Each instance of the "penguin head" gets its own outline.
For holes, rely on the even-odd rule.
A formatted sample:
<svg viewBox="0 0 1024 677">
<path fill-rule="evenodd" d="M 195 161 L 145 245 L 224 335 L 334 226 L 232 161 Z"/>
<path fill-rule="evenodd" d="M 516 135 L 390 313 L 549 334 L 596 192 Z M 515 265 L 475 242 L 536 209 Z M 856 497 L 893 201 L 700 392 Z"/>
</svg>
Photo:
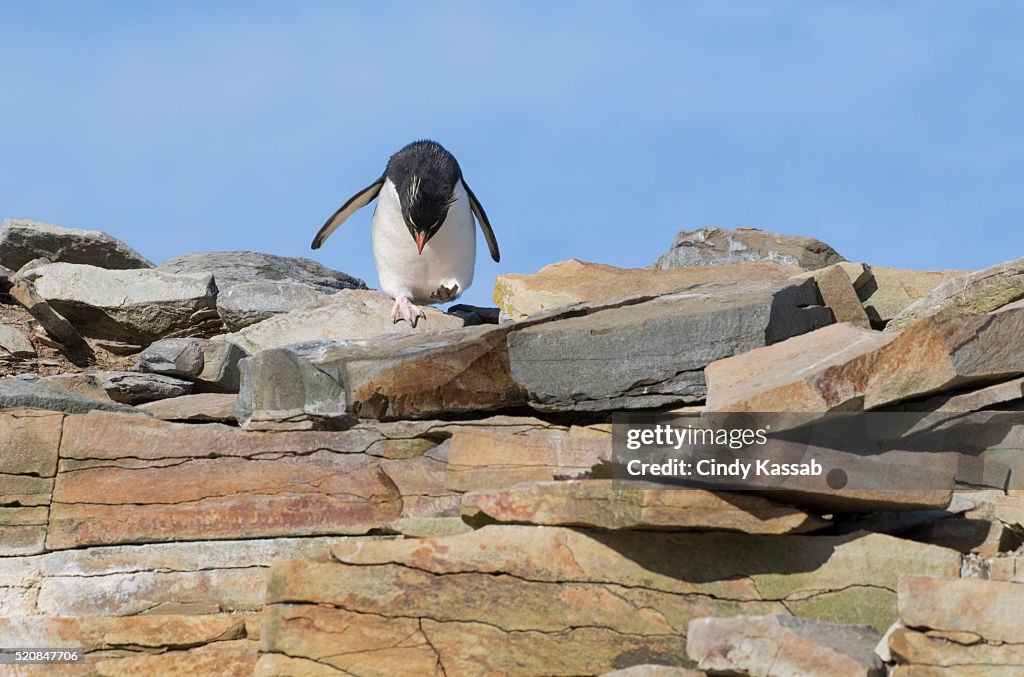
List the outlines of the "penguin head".
<svg viewBox="0 0 1024 677">
<path fill-rule="evenodd" d="M 438 231 L 444 222 L 450 206 L 456 198 L 451 194 L 445 195 L 441 193 L 429 193 L 416 186 L 422 182 L 417 177 L 413 177 L 410 187 L 405 191 L 406 199 L 400 199 L 403 218 L 407 227 L 421 255 L 424 246 Z M 399 187 L 399 196 L 403 194 L 401 187 Z"/>
<path fill-rule="evenodd" d="M 394 185 L 399 197 L 403 219 L 420 253 L 426 244 L 440 229 L 455 198 L 454 194 L 456 183 L 461 179 L 461 171 L 454 157 L 434 141 L 418 141 L 406 146 L 390 158 L 385 175 Z"/>
</svg>

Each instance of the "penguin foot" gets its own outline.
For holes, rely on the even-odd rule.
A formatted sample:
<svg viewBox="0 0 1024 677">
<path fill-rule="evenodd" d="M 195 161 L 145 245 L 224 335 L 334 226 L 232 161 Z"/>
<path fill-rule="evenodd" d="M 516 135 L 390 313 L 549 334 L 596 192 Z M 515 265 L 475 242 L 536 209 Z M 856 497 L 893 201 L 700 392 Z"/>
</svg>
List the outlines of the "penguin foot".
<svg viewBox="0 0 1024 677">
<path fill-rule="evenodd" d="M 404 296 L 399 296 L 395 301 L 391 314 L 392 322 L 396 323 L 400 320 L 405 320 L 415 329 L 419 318 L 425 318 L 425 312 L 420 308 L 411 302 L 409 298 Z"/>
<path fill-rule="evenodd" d="M 450 288 L 442 284 L 435 291 L 430 294 L 430 298 L 435 301 L 443 303 L 451 301 L 458 297 L 459 293 L 459 285 L 454 282 Z"/>
</svg>

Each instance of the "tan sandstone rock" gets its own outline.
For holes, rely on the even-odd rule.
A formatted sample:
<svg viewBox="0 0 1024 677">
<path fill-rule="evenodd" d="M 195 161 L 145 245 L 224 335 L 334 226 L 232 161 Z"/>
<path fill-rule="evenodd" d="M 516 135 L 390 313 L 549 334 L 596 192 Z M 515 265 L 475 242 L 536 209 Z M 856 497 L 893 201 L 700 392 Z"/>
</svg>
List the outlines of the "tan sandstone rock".
<svg viewBox="0 0 1024 677">
<path fill-rule="evenodd" d="M 892 319 L 886 327 L 886 331 L 902 330 L 918 319 L 944 311 L 957 315 L 964 315 L 990 312 L 1024 297 L 1024 257 L 992 266 L 983 270 L 968 272 L 948 280 L 932 289 L 928 294 L 907 307 Z"/>
<path fill-rule="evenodd" d="M 607 529 L 660 528 L 737 531 L 747 533 L 781 534 L 810 531 L 826 526 L 828 522 L 791 507 L 777 504 L 762 498 L 736 493 L 717 493 L 695 489 L 668 489 L 650 485 L 635 485 L 609 480 L 571 480 L 520 484 L 507 488 L 466 493 L 462 499 L 462 513 L 469 519 L 477 519 L 482 515 L 499 522 L 587 526 Z"/>
<path fill-rule="evenodd" d="M 495 281 L 494 299 L 499 308 L 516 320 L 545 311 L 583 302 L 605 302 L 630 297 L 653 297 L 681 287 L 712 283 L 747 282 L 762 280 L 782 280 L 800 271 L 799 267 L 792 265 L 782 265 L 773 261 L 750 262 L 731 265 L 660 270 L 647 268 L 623 268 L 572 259 L 548 265 L 534 274 L 507 274 L 499 276 Z"/>
<path fill-rule="evenodd" d="M 691 621 L 687 635 L 687 652 L 700 668 L 710 672 L 738 675 L 771 675 L 775 677 L 802 677 L 808 675 L 828 675 L 836 677 L 881 677 L 886 674 L 882 662 L 873 652 L 880 636 L 872 627 L 833 624 L 786 616 L 741 616 L 733 618 L 702 618 Z"/>
</svg>

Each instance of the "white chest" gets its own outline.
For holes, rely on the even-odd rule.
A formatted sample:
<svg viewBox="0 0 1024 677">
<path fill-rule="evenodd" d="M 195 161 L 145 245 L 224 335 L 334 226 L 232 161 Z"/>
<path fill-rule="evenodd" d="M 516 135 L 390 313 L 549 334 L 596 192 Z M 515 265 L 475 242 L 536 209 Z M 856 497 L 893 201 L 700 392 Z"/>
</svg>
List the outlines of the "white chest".
<svg viewBox="0 0 1024 677">
<path fill-rule="evenodd" d="M 420 253 L 402 218 L 398 192 L 389 179 L 381 189 L 372 222 L 372 235 L 374 256 L 382 290 L 394 298 L 406 296 L 416 303 L 426 304 L 438 302 L 431 296 L 441 285 L 450 289 L 457 285 L 459 295 L 472 284 L 475 262 L 475 227 L 467 194 L 461 180 L 455 185 L 455 202 L 450 206 L 445 222 Z"/>
</svg>

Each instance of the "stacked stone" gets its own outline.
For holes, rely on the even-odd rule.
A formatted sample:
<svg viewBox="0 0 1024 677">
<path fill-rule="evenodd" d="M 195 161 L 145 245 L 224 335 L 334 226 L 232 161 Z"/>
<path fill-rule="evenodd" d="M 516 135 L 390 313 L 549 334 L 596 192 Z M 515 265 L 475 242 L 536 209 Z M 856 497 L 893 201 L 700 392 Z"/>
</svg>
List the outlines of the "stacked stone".
<svg viewBox="0 0 1024 677">
<path fill-rule="evenodd" d="M 75 284 L 76 301 L 52 291 L 71 272 L 92 284 L 121 269 L 65 260 L 66 247 L 29 248 L 8 266 L 82 335 L 91 348 L 136 346 L 136 368 L 0 380 L 0 646 L 82 648 L 86 660 L 21 674 L 510 675 L 783 675 L 980 674 L 985 667 L 1021 671 L 1015 615 L 1023 579 L 1018 566 L 1024 496 L 1012 489 L 1021 475 L 1024 311 L 1016 285 L 1024 260 L 968 275 L 895 271 L 848 263 L 814 240 L 800 253 L 792 241 L 758 231 L 724 238 L 728 251 L 747 241 L 743 261 L 719 260 L 707 252 L 720 234 L 698 238 L 706 265 L 627 270 L 569 260 L 531 275 L 502 275 L 494 291 L 505 321 L 477 324 L 495 313 L 435 311 L 415 331 L 387 320 L 388 299 L 375 291 L 343 288 L 347 275 L 262 255 L 190 255 L 149 270 L 213 292 L 200 306 L 218 313 L 218 327 L 180 336 L 191 301 L 153 301 L 165 329 L 127 332 L 147 314 L 84 302 L 91 290 Z M 684 489 L 612 482 L 612 413 L 650 411 L 928 411 L 935 425 L 978 429 L 972 459 L 949 468 L 949 488 L 837 491 L 810 479 L 768 494 Z M 895 486 L 907 479 L 885 465 L 872 486 Z M 912 317 L 898 332 L 877 330 L 903 313 Z"/>
</svg>

